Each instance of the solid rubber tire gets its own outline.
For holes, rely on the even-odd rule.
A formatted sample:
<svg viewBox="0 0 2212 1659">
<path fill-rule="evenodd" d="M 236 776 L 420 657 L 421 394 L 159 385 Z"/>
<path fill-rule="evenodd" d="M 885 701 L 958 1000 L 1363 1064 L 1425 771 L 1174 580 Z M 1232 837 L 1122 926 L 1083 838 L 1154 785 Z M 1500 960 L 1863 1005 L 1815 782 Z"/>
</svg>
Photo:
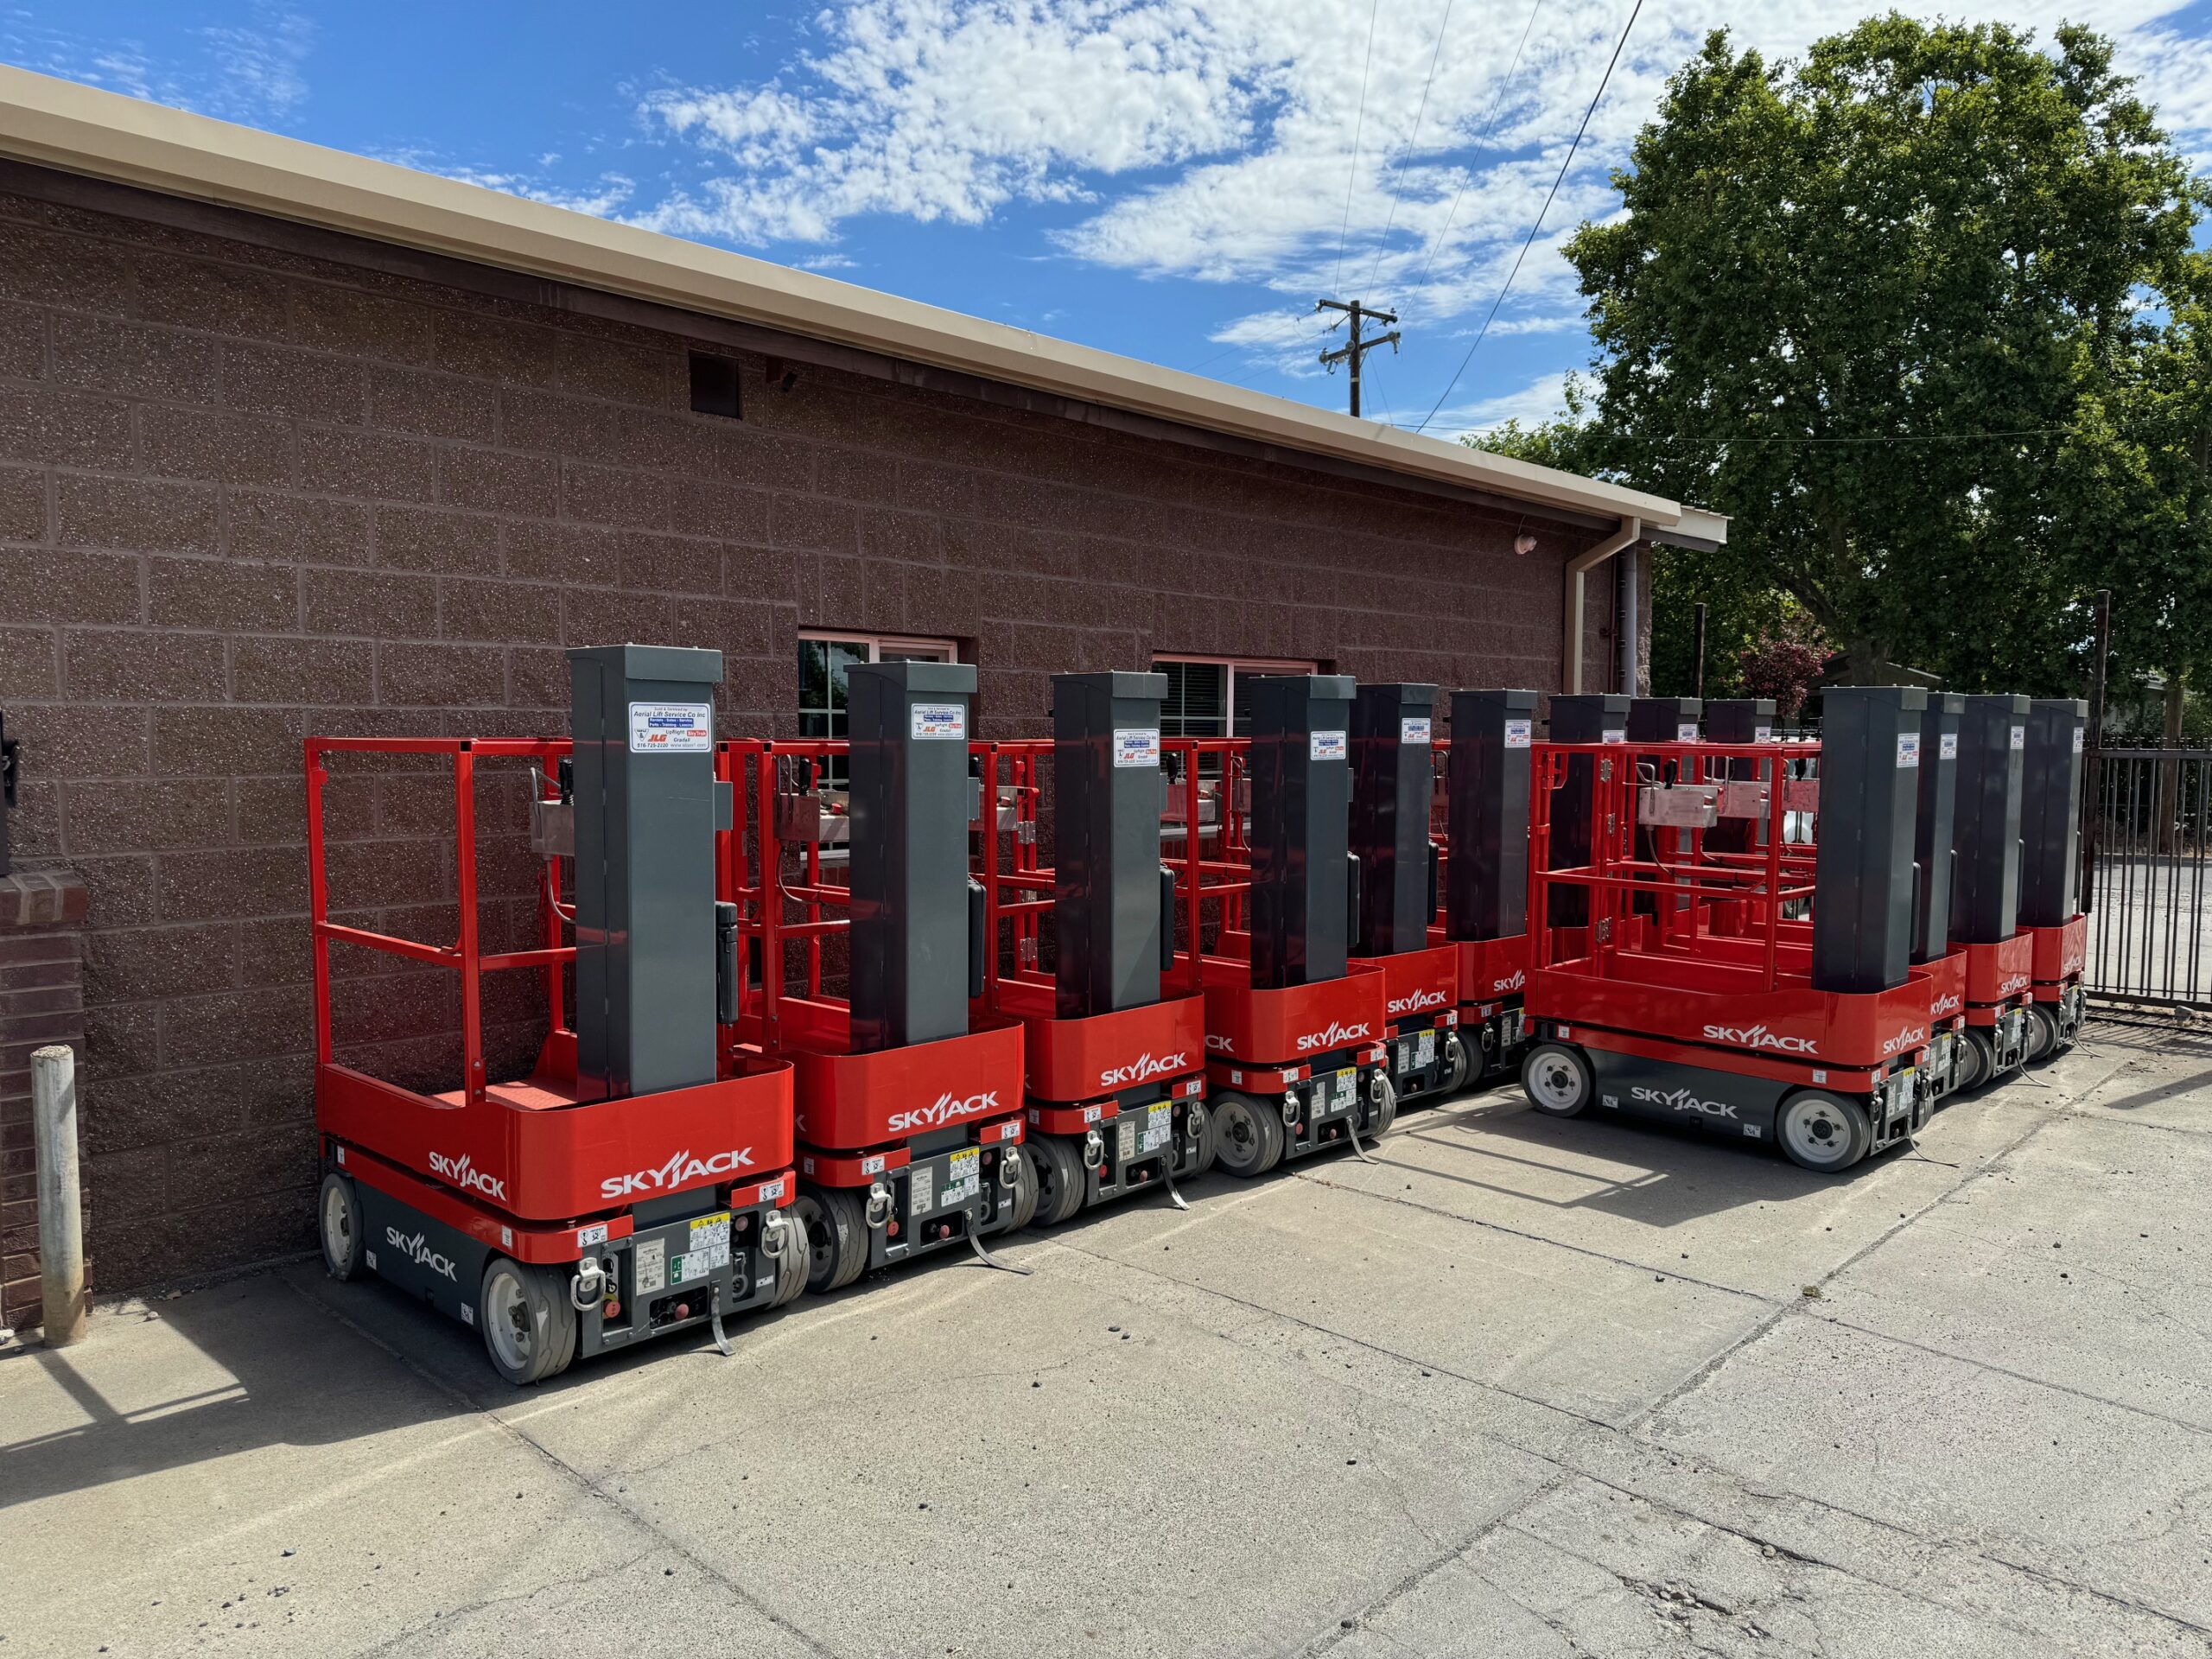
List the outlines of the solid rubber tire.
<svg viewBox="0 0 2212 1659">
<path fill-rule="evenodd" d="M 1453 1097 L 1465 1090 L 1474 1081 L 1478 1073 L 1478 1049 L 1460 1033 L 1454 1032 L 1449 1037 L 1447 1046 L 1454 1057 L 1439 1092 L 1445 1099 Z"/>
<path fill-rule="evenodd" d="M 2027 1039 L 2024 1066 L 2038 1066 L 2056 1057 L 2063 1046 L 2057 1019 L 2046 1003 L 2031 1003 L 2027 1009 Z"/>
<path fill-rule="evenodd" d="M 1036 1218 L 1041 1197 L 1035 1164 L 1017 1147 L 1006 1148 L 1001 1155 L 1013 1160 L 1015 1170 L 1015 1181 L 1009 1198 L 1002 1200 L 1006 1206 L 1003 1231 L 1018 1231 L 1031 1225 Z"/>
<path fill-rule="evenodd" d="M 1193 1099 L 1185 1110 L 1198 1116 L 1200 1125 L 1196 1153 L 1188 1167 L 1183 1172 L 1182 1179 L 1190 1179 L 1204 1175 L 1214 1166 L 1218 1153 L 1218 1122 L 1204 1101 Z"/>
<path fill-rule="evenodd" d="M 360 1235 L 360 1212 L 357 1191 L 351 1178 L 334 1170 L 326 1173 L 317 1198 L 317 1231 L 326 1272 L 340 1283 L 353 1279 L 361 1271 L 363 1253 Z M 346 1238 L 342 1255 L 334 1247 L 330 1233 L 332 1200 L 334 1194 L 341 1199 Z"/>
<path fill-rule="evenodd" d="M 478 1319 L 487 1357 L 495 1371 L 513 1386 L 529 1386 L 560 1373 L 574 1358 L 577 1338 L 577 1313 L 567 1297 L 565 1282 L 551 1269 L 542 1264 L 525 1264 L 496 1255 L 487 1265 L 478 1294 Z M 517 1363 L 504 1357 L 493 1335 L 493 1287 L 505 1280 L 516 1286 L 518 1306 L 528 1326 L 527 1351 Z"/>
<path fill-rule="evenodd" d="M 1788 1156 L 1802 1166 L 1819 1173 L 1837 1174 L 1853 1166 L 1865 1158 L 1872 1141 L 1872 1130 L 1865 1109 L 1847 1097 L 1816 1089 L 1798 1090 L 1783 1099 L 1776 1114 L 1776 1137 Z M 1833 1157 L 1821 1158 L 1816 1148 L 1824 1144 L 1818 1137 L 1794 1135 L 1790 1127 L 1793 1116 L 1808 1113 L 1841 1125 L 1844 1133 L 1838 1150 Z"/>
<path fill-rule="evenodd" d="M 1369 1120 L 1363 1132 L 1369 1139 L 1377 1139 L 1389 1133 L 1396 1117 L 1398 1107 L 1396 1091 L 1387 1074 L 1378 1074 L 1382 1099 L 1379 1104 L 1371 1099 L 1368 1103 Z"/>
<path fill-rule="evenodd" d="M 1550 1116 L 1567 1119 L 1577 1116 L 1587 1108 L 1595 1094 L 1595 1074 L 1586 1057 L 1576 1048 L 1560 1043 L 1547 1041 L 1532 1046 L 1522 1061 L 1522 1090 L 1535 1109 Z M 1577 1088 L 1572 1098 L 1566 1098 L 1566 1090 L 1555 1091 L 1555 1098 L 1548 1099 L 1539 1092 L 1535 1082 L 1540 1066 L 1551 1067 L 1563 1065 L 1577 1079 Z M 1547 1071 L 1547 1077 L 1557 1077 L 1557 1071 Z"/>
<path fill-rule="evenodd" d="M 1962 1048 L 1956 1071 L 1954 1094 L 1962 1096 L 1979 1089 L 1989 1082 L 1992 1078 L 1993 1053 L 1988 1039 L 1976 1028 L 1969 1028 L 1961 1033 Z"/>
<path fill-rule="evenodd" d="M 850 1285 L 864 1271 L 869 1255 L 865 1199 L 860 1189 L 824 1187 L 803 1185 L 797 1205 L 808 1236 L 810 1255 L 806 1288 L 815 1294 L 826 1294 Z"/>
<path fill-rule="evenodd" d="M 1057 1135 L 1042 1135 L 1022 1144 L 1030 1155 L 1031 1169 L 1037 1188 L 1035 1218 L 1040 1225 L 1058 1226 L 1071 1218 L 1082 1209 L 1087 1192 L 1086 1174 L 1078 1144 L 1073 1138 Z"/>
<path fill-rule="evenodd" d="M 1226 1173 L 1249 1179 L 1265 1173 L 1281 1161 L 1287 1141 L 1280 1109 L 1273 1101 L 1229 1090 L 1214 1094 L 1209 1103 L 1209 1111 L 1215 1116 L 1217 1138 L 1217 1163 Z M 1249 1141 L 1233 1132 L 1241 1120 L 1250 1128 Z"/>
<path fill-rule="evenodd" d="M 810 1263 L 806 1223 L 795 1203 L 783 1212 L 792 1237 L 783 1255 L 774 1260 L 775 1275 L 770 1306 L 779 1308 L 793 1301 L 806 1289 Z"/>
</svg>

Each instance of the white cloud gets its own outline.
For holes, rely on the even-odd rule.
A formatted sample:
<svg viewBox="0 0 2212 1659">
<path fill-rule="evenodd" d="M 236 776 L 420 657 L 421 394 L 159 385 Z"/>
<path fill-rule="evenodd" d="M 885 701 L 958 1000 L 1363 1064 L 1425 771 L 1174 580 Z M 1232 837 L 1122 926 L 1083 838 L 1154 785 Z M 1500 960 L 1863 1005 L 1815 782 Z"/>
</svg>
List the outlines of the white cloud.
<svg viewBox="0 0 2212 1659">
<path fill-rule="evenodd" d="M 1440 410 L 1426 429 L 1429 435 L 1446 437 L 1488 432 L 1510 420 L 1518 421 L 1523 428 L 1560 416 L 1566 412 L 1567 372 L 1556 372 L 1535 378 L 1519 390 Z"/>
<path fill-rule="evenodd" d="M 315 29 L 310 18 L 263 0 L 257 0 L 244 23 L 194 28 L 186 33 L 195 49 L 173 61 L 157 61 L 142 40 L 94 41 L 71 29 L 51 27 L 19 10 L 0 24 L 0 56 L 36 70 L 100 88 L 233 121 L 268 125 L 283 125 L 308 102 L 310 89 L 303 68 L 314 48 Z"/>
<path fill-rule="evenodd" d="M 578 188 L 553 184 L 535 175 L 477 167 L 452 161 L 435 150 L 418 147 L 370 151 L 376 159 L 496 191 L 602 218 L 615 217 L 635 194 L 635 181 L 620 173 L 605 173 L 593 184 Z"/>
<path fill-rule="evenodd" d="M 302 16 L 263 5 L 255 10 L 256 27 L 207 27 L 194 31 L 206 42 L 217 67 L 213 84 L 202 104 L 205 112 L 237 119 L 273 119 L 287 115 L 308 100 L 308 87 L 301 70 L 313 46 L 315 25 Z"/>
<path fill-rule="evenodd" d="M 1064 255 L 1141 275 L 1265 284 L 1303 309 L 1316 294 L 1338 289 L 1395 308 L 1412 327 L 1480 322 L 1505 279 L 1604 73 L 1630 0 L 1541 0 L 1518 66 L 1513 60 L 1528 9 L 1452 0 L 1440 49 L 1447 0 L 1391 0 L 1369 47 L 1369 9 L 1342 0 L 831 0 L 816 20 L 815 45 L 756 80 L 666 87 L 641 101 L 648 128 L 692 153 L 699 175 L 638 214 L 656 227 L 748 245 L 836 242 L 847 220 L 878 213 L 972 225 L 1019 202 L 1072 203 L 1091 209 L 1051 238 Z M 1847 22 L 1828 0 L 1649 0 L 1492 332 L 1500 335 L 1571 329 L 1579 307 L 1560 246 L 1580 222 L 1618 212 L 1609 180 L 1671 75 L 1716 25 L 1775 58 Z M 1988 11 L 2049 36 L 2063 16 L 2108 32 L 2186 145 L 2212 150 L 2212 45 L 2175 33 L 2177 0 L 1995 0 Z M 1218 330 L 1214 340 L 1259 362 L 1311 355 L 1285 308 Z M 1943 16 L 1936 0 L 1908 0 L 1907 10 Z"/>
</svg>

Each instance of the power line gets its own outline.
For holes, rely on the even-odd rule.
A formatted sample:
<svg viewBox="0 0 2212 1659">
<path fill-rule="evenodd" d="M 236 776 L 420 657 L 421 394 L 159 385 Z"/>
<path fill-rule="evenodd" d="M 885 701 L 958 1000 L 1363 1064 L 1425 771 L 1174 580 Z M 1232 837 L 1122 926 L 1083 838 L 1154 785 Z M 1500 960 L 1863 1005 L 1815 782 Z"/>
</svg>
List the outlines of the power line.
<svg viewBox="0 0 2212 1659">
<path fill-rule="evenodd" d="M 1417 105 L 1416 114 L 1407 143 L 1391 173 L 1387 192 L 1391 200 L 1366 286 L 1372 289 L 1389 235 L 1395 224 L 1395 212 L 1398 204 L 1397 188 L 1407 159 L 1414 150 L 1439 63 L 1454 2 L 1446 0 L 1428 70 Z"/>
<path fill-rule="evenodd" d="M 1497 93 L 1481 130 L 1471 147 L 1478 150 L 1491 137 L 1506 92 L 1512 82 L 1543 0 L 1534 0 L 1524 29 L 1505 75 L 1499 81 Z M 1453 220 L 1472 174 L 1464 172 L 1444 225 L 1431 245 L 1415 288 L 1424 285 Z"/>
<path fill-rule="evenodd" d="M 1370 27 L 1356 121 L 1355 139 L 1347 182 L 1346 200 L 1340 227 L 1339 246 L 1331 286 L 1338 286 L 1341 275 L 1341 266 L 1348 229 L 1350 208 L 1357 182 L 1357 173 L 1361 138 L 1363 135 L 1364 99 L 1370 70 L 1376 19 L 1379 8 L 1379 0 L 1371 0 Z"/>
<path fill-rule="evenodd" d="M 1573 162 L 1639 14 L 1643 0 L 1637 0 L 1554 182 L 1480 330 L 1434 406 L 1414 431 L 1423 431 L 1450 395 L 1482 342 L 1511 287 Z"/>
</svg>

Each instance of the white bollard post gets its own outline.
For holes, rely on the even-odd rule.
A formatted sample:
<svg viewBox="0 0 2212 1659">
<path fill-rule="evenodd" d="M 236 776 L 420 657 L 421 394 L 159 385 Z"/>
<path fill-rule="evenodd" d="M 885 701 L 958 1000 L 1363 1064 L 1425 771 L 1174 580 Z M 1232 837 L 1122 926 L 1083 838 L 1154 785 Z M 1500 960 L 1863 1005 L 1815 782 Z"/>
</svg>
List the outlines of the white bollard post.
<svg viewBox="0 0 2212 1659">
<path fill-rule="evenodd" d="M 87 1316 L 80 1204 L 77 1110 L 73 1050 L 58 1044 L 40 1048 L 30 1057 L 45 1344 L 54 1347 L 73 1343 L 85 1335 Z"/>
</svg>

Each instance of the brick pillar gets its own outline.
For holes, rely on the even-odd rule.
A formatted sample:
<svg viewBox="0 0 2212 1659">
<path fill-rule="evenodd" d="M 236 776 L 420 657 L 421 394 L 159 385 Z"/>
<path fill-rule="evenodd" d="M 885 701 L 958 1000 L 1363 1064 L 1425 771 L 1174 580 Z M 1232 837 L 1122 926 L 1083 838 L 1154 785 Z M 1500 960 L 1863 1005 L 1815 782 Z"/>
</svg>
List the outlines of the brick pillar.
<svg viewBox="0 0 2212 1659">
<path fill-rule="evenodd" d="M 30 1055 L 38 1046 L 67 1042 L 78 1050 L 81 1080 L 85 1028 L 82 929 L 88 893 L 73 872 L 46 868 L 0 877 L 0 1326 L 20 1330 L 41 1323 L 34 1135 L 30 1110 Z"/>
</svg>

